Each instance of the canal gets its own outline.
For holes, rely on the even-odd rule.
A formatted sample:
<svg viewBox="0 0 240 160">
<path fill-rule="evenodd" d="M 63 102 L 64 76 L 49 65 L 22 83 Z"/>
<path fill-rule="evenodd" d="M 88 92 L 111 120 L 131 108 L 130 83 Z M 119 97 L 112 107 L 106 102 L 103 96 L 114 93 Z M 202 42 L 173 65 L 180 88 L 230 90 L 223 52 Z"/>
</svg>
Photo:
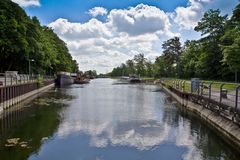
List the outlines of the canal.
<svg viewBox="0 0 240 160">
<path fill-rule="evenodd" d="M 0 160 L 22 160 L 26 159 L 33 160 L 139 160 L 155 159 L 172 160 L 239 160 L 240 154 L 230 146 L 207 125 L 194 116 L 182 112 L 174 101 L 164 93 L 161 90 L 158 86 L 150 85 L 133 85 L 115 84 L 116 80 L 108 79 L 97 79 L 86 85 L 74 85 L 63 88 L 56 88 L 51 90 L 30 102 L 26 102 L 16 106 L 5 112 L 0 120 Z"/>
</svg>

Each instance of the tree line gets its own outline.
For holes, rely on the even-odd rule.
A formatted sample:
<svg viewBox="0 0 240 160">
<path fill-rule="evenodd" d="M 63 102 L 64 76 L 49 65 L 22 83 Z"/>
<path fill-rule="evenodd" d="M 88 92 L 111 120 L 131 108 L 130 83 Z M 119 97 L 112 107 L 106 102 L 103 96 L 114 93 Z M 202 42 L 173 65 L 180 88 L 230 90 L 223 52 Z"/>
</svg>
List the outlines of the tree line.
<svg viewBox="0 0 240 160">
<path fill-rule="evenodd" d="M 42 26 L 37 18 L 38 17 L 29 17 L 21 7 L 15 3 L 9 0 L 1 0 L 0 3 L 0 73 L 11 70 L 18 71 L 21 73 L 28 73 L 29 61 L 31 64 L 31 69 L 33 73 L 46 74 L 53 74 L 59 71 L 63 71 L 74 72 L 78 71 L 78 63 L 74 60 L 70 54 L 65 42 L 60 39 L 53 31 L 52 29 L 46 26 Z"/>
<path fill-rule="evenodd" d="M 237 81 L 237 74 L 240 70 L 240 3 L 235 8 L 231 17 L 221 14 L 220 10 L 210 10 L 206 12 L 198 23 L 194 30 L 201 33 L 201 38 L 198 40 L 187 40 L 182 46 L 179 37 L 174 37 L 162 43 L 163 52 L 160 56 L 156 57 L 155 62 L 151 62 L 144 57 L 144 52 L 134 56 L 134 58 L 126 61 L 126 62 L 115 68 L 108 74 L 111 76 L 119 76 L 133 74 L 139 75 L 143 77 L 170 77 L 185 78 L 200 77 L 204 79 L 222 80 L 233 81 Z"/>
</svg>

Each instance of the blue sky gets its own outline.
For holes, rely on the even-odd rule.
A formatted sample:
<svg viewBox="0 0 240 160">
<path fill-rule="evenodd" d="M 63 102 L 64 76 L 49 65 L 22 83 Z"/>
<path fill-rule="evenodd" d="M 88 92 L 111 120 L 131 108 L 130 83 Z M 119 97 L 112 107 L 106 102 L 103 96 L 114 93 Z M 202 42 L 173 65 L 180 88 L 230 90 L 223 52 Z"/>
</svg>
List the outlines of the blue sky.
<svg viewBox="0 0 240 160">
<path fill-rule="evenodd" d="M 81 70 L 95 69 L 99 72 L 103 73 L 111 71 L 113 67 L 119 66 L 122 63 L 131 58 L 136 54 L 143 53 L 149 60 L 153 61 L 157 56 L 161 55 L 162 51 L 161 46 L 163 42 L 175 36 L 179 36 L 183 44 L 187 39 L 191 40 L 200 38 L 200 33 L 195 32 L 194 28 L 205 12 L 209 9 L 220 9 L 222 13 L 231 15 L 232 11 L 237 4 L 239 0 L 171 0 L 167 1 L 159 0 L 74 0 L 11 0 L 22 6 L 30 16 L 37 16 L 42 24 L 51 27 L 60 38 L 65 41 L 71 54 L 78 62 Z"/>
<path fill-rule="evenodd" d="M 104 7 L 108 10 L 117 9 L 127 8 L 130 6 L 135 6 L 141 3 L 149 5 L 156 6 L 167 12 L 173 12 L 176 7 L 181 6 L 187 6 L 188 0 L 170 0 L 167 4 L 166 1 L 160 0 L 111 0 L 113 1 L 107 0 L 41 0 L 40 3 L 41 3 L 41 7 L 29 7 L 25 8 L 25 9 L 29 15 L 33 16 L 37 16 L 43 24 L 47 24 L 59 18 L 59 17 L 68 19 L 68 20 L 72 21 L 85 22 L 87 21 L 92 17 L 87 14 L 85 14 L 88 10 L 96 6 Z"/>
</svg>

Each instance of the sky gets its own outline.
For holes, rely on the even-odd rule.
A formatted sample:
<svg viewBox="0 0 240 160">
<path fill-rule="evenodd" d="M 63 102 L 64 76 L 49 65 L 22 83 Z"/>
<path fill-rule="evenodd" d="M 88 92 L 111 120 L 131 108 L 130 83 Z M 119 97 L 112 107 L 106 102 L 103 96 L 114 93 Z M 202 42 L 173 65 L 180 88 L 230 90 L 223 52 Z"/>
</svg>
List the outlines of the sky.
<svg viewBox="0 0 240 160">
<path fill-rule="evenodd" d="M 37 16 L 41 24 L 52 28 L 61 39 L 65 41 L 72 56 L 78 61 L 80 69 L 83 71 L 96 69 L 98 73 L 105 73 L 109 72 L 115 67 L 129 59 L 132 59 L 135 54 L 143 53 L 149 60 L 153 61 L 156 57 L 161 55 L 162 51 L 161 47 L 162 43 L 168 39 L 179 36 L 183 44 L 187 39 L 191 40 L 200 38 L 200 33 L 195 32 L 194 28 L 205 12 L 210 9 L 220 9 L 223 14 L 231 15 L 232 11 L 237 4 L 238 0 L 162 0 L 75 0 L 11 0 L 17 3 L 31 16 Z"/>
</svg>

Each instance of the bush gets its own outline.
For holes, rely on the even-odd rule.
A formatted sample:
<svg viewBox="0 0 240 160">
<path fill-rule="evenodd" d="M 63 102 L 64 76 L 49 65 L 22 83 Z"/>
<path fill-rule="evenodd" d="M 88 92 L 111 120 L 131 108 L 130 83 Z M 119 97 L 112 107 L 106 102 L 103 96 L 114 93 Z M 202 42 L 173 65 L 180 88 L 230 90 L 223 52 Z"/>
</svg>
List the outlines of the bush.
<svg viewBox="0 0 240 160">
<path fill-rule="evenodd" d="M 43 76 L 39 76 L 37 79 L 37 84 L 38 88 L 43 87 L 44 83 L 43 84 L 44 80 Z"/>
</svg>

